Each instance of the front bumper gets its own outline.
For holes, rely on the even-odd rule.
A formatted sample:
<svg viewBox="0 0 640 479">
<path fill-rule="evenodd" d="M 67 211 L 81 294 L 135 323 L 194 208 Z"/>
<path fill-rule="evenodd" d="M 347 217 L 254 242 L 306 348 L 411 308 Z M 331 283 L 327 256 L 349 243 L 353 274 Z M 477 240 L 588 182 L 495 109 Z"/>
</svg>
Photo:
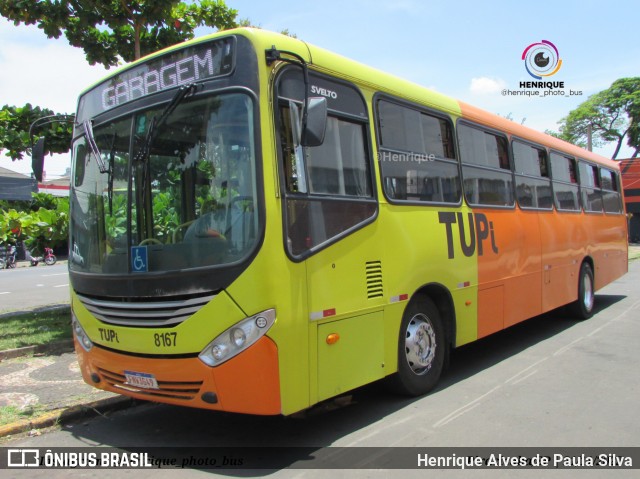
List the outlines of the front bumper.
<svg viewBox="0 0 640 479">
<path fill-rule="evenodd" d="M 88 353 L 75 341 L 75 348 L 84 381 L 94 387 L 139 399 L 184 406 L 250 414 L 271 415 L 281 414 L 281 404 L 277 346 L 269 337 L 262 337 L 248 349 L 230 360 L 214 368 L 207 366 L 196 357 L 183 358 L 159 357 L 152 358 L 126 354 L 102 348 L 96 345 Z M 125 371 L 133 371 L 152 375 L 157 381 L 158 389 L 149 389 L 130 385 L 126 382 Z"/>
</svg>

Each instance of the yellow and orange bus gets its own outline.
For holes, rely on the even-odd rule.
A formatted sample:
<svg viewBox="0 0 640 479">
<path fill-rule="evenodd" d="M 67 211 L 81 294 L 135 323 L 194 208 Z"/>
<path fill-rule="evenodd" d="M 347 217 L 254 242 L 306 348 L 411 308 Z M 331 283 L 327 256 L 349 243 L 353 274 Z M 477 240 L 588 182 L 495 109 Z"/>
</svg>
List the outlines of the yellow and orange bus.
<svg viewBox="0 0 640 479">
<path fill-rule="evenodd" d="M 167 49 L 118 70 L 80 95 L 74 131 L 71 189 L 70 268 L 75 346 L 85 381 L 95 387 L 143 399 L 179 405 L 254 414 L 291 414 L 370 382 L 384 379 L 404 394 L 421 395 L 434 388 L 452 349 L 560 306 L 571 305 L 576 316 L 586 319 L 593 314 L 595 291 L 627 272 L 626 224 L 618 168 L 614 162 L 486 112 L 289 37 L 251 28 L 221 32 Z"/>
</svg>

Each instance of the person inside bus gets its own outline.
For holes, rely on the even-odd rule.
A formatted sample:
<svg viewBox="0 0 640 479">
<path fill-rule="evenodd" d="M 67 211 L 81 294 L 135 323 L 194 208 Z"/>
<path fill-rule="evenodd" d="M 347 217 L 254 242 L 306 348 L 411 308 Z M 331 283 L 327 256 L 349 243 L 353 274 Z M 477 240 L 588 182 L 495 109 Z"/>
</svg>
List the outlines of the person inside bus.
<svg viewBox="0 0 640 479">
<path fill-rule="evenodd" d="M 215 199 L 212 198 L 204 201 L 201 210 L 201 216 L 190 225 L 185 233 L 184 241 L 188 242 L 200 239 L 208 239 L 215 238 L 226 239 L 223 233 L 226 229 L 226 218 L 224 205 L 220 205 Z"/>
</svg>

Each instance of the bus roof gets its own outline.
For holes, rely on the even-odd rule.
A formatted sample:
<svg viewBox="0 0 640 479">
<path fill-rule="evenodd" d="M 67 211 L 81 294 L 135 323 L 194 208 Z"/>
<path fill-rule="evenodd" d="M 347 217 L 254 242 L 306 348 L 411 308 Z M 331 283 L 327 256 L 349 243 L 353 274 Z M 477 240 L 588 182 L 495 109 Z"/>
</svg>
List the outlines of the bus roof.
<svg viewBox="0 0 640 479">
<path fill-rule="evenodd" d="M 267 48 L 274 44 L 278 49 L 292 49 L 297 53 L 307 57 L 316 70 L 327 72 L 365 87 L 391 94 L 410 101 L 414 101 L 429 107 L 482 124 L 520 138 L 543 145 L 576 157 L 596 162 L 613 169 L 618 169 L 618 163 L 614 161 L 567 142 L 486 111 L 427 88 L 318 47 L 308 44 L 303 41 L 268 31 L 252 29 L 239 29 L 254 38 L 254 42 L 261 43 Z M 306 49 L 309 55 L 304 55 Z"/>
<path fill-rule="evenodd" d="M 316 71 L 328 73 L 372 90 L 387 93 L 455 116 L 464 118 L 523 139 L 540 144 L 576 157 L 596 162 L 613 169 L 619 169 L 618 163 L 572 144 L 530 128 L 417 84 L 358 62 L 295 38 L 261 29 L 245 27 L 218 32 L 200 37 L 163 49 L 117 69 L 82 92 L 84 94 L 107 79 L 146 61 L 179 49 L 229 35 L 241 35 L 251 39 L 260 55 L 260 49 L 266 50 L 274 46 L 279 50 L 293 51 L 304 58 Z"/>
</svg>

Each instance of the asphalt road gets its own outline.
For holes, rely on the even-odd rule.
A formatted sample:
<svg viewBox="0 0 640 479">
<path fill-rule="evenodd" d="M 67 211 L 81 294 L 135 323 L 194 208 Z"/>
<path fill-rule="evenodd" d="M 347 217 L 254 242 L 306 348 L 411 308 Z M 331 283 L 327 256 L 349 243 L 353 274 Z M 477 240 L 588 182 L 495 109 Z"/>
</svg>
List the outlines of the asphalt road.
<svg viewBox="0 0 640 479">
<path fill-rule="evenodd" d="M 66 262 L 56 264 L 52 266 L 40 265 L 36 267 L 20 267 L 13 269 L 6 269 L 0 270 L 0 313 L 22 310 L 28 310 L 49 305 L 69 304 L 70 300 L 68 271 Z"/>
<path fill-rule="evenodd" d="M 630 264 L 630 273 L 597 294 L 597 314 L 589 321 L 575 322 L 559 312 L 539 317 L 454 351 L 451 365 L 436 391 L 422 398 L 408 399 L 389 394 L 376 384 L 355 391 L 352 404 L 338 409 L 318 411 L 306 418 L 262 417 L 218 413 L 149 403 L 107 416 L 68 426 L 36 437 L 13 440 L 3 446 L 28 448 L 60 446 L 161 447 L 307 446 L 320 452 L 323 447 L 391 446 L 396 447 L 476 446 L 571 447 L 640 447 L 640 385 L 638 367 L 640 363 L 640 260 Z M 232 477 L 262 476 L 277 477 L 497 477 L 502 478 L 523 477 L 638 478 L 638 470 L 477 470 L 473 471 L 377 470 L 303 470 L 294 468 L 310 458 L 309 452 L 292 450 L 281 469 L 269 471 L 226 471 Z M 124 470 L 11 470 L 12 477 L 46 478 L 95 477 L 106 479 L 122 477 Z M 137 470 L 127 472 L 131 477 L 156 479 L 176 476 L 176 470 Z M 179 477 L 212 477 L 223 473 L 194 468 L 177 471 Z"/>
</svg>

